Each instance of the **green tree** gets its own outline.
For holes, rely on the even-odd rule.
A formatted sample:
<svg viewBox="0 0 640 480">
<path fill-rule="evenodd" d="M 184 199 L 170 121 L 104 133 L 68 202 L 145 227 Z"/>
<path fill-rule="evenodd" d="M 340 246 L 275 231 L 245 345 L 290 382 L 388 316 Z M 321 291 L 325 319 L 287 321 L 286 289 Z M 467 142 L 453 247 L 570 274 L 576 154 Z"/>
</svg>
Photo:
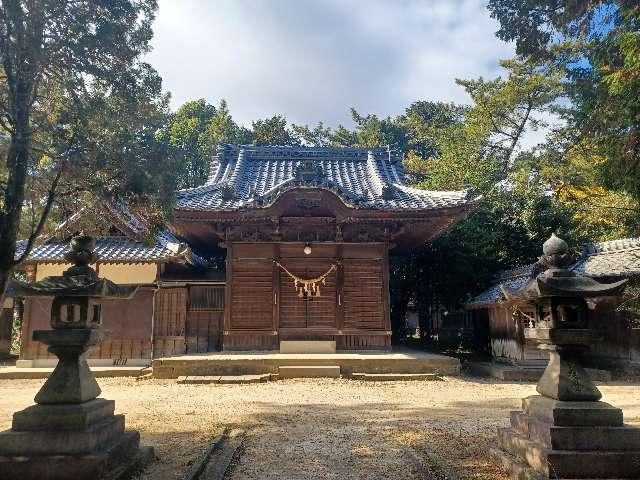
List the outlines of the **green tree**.
<svg viewBox="0 0 640 480">
<path fill-rule="evenodd" d="M 356 132 L 348 129 L 342 125 L 338 125 L 336 129 L 332 131 L 329 137 L 329 141 L 330 145 L 334 146 L 343 147 L 352 147 L 357 146 L 357 141 Z"/>
<path fill-rule="evenodd" d="M 370 114 L 363 116 L 353 108 L 351 110 L 352 118 L 355 124 L 355 134 L 356 146 L 363 147 L 374 147 L 387 145 L 393 148 L 405 152 L 407 145 L 407 136 L 406 129 L 398 122 L 389 116 L 381 120 L 377 115 Z"/>
<path fill-rule="evenodd" d="M 306 145 L 320 147 L 332 146 L 332 136 L 333 132 L 331 128 L 325 127 L 323 123 L 319 122 L 314 128 L 311 128 L 307 125 L 300 125 L 292 124 L 291 127 L 296 136 Z"/>
<path fill-rule="evenodd" d="M 185 102 L 172 116 L 170 124 L 163 131 L 159 132 L 159 139 L 167 142 L 181 159 L 182 163 L 180 170 L 182 174 L 178 182 L 179 188 L 188 188 L 198 186 L 204 183 L 208 175 L 209 163 L 209 156 L 213 153 L 208 128 L 209 123 L 217 113 L 215 106 L 209 104 L 203 99 Z"/>
<path fill-rule="evenodd" d="M 407 159 L 409 167 L 422 173 L 423 179 L 420 183 L 422 187 L 430 189 L 455 189 L 470 188 L 480 192 L 488 192 L 508 176 L 520 149 L 521 143 L 525 134 L 542 126 L 544 116 L 553 110 L 563 91 L 561 87 L 561 74 L 551 70 L 543 71 L 527 60 L 516 59 L 500 62 L 507 72 L 506 78 L 463 80 L 456 80 L 465 89 L 472 101 L 471 107 L 439 106 L 441 113 L 426 131 L 429 149 L 426 159 L 411 153 Z"/>
<path fill-rule="evenodd" d="M 155 0 L 119 1 L 117 8 L 105 7 L 103 2 L 92 0 L 67 1 L 63 0 L 38 1 L 8 0 L 0 3 L 0 57 L 2 61 L 0 76 L 0 124 L 3 134 L 5 160 L 1 174 L 0 225 L 0 292 L 4 293 L 9 276 L 20 259 L 15 259 L 16 243 L 22 217 L 28 176 L 37 169 L 49 176 L 48 188 L 39 202 L 40 214 L 26 244 L 26 255 L 46 223 L 57 194 L 57 189 L 68 170 L 79 171 L 84 165 L 84 145 L 77 140 L 87 128 L 86 107 L 92 92 L 105 97 L 121 97 L 135 103 L 159 95 L 160 79 L 148 65 L 141 61 L 141 55 L 147 51 L 152 34 L 151 26 L 157 6 Z M 118 162 L 113 158 L 95 158 L 105 164 Z M 121 171 L 115 178 L 125 178 L 128 173 Z"/>
<path fill-rule="evenodd" d="M 248 129 L 238 126 L 234 121 L 229 111 L 226 101 L 222 99 L 215 113 L 209 120 L 206 126 L 203 136 L 203 152 L 209 156 L 215 152 L 217 144 L 222 143 L 249 144 L 252 140 L 252 133 Z"/>
<path fill-rule="evenodd" d="M 252 131 L 253 143 L 256 145 L 269 145 L 292 146 L 300 145 L 300 141 L 294 131 L 288 128 L 286 117 L 279 115 L 275 115 L 269 118 L 255 121 L 252 124 Z"/>
<path fill-rule="evenodd" d="M 408 138 L 407 149 L 422 159 L 439 156 L 440 152 L 436 139 L 441 131 L 448 127 L 461 124 L 464 119 L 464 115 L 467 109 L 463 106 L 452 103 L 424 101 L 416 101 L 407 108 L 404 114 L 395 121 L 406 129 Z"/>
<path fill-rule="evenodd" d="M 538 0 L 523 2 L 512 0 L 490 0 L 488 7 L 501 26 L 496 35 L 507 41 L 515 41 L 518 52 L 535 62 L 560 66 L 566 69 L 565 87 L 572 102 L 564 112 L 564 117 L 573 131 L 579 134 L 581 142 L 589 144 L 589 150 L 604 161 L 599 162 L 599 171 L 607 187 L 640 199 L 640 146 L 638 131 L 640 120 L 640 11 L 636 0 L 592 0 L 579 2 L 558 0 Z"/>
</svg>

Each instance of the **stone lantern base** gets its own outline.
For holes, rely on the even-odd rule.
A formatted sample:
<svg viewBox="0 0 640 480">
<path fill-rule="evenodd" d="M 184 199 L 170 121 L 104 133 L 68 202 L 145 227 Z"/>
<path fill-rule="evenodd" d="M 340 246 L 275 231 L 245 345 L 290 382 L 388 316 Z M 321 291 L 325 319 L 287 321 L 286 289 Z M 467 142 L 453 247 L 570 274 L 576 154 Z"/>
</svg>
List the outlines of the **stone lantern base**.
<svg viewBox="0 0 640 480">
<path fill-rule="evenodd" d="M 139 448 L 139 433 L 135 431 L 125 431 L 124 415 L 114 415 L 115 401 L 98 398 L 87 402 L 76 404 L 34 405 L 14 414 L 12 429 L 0 433 L 0 478 L 8 480 L 17 479 L 77 480 L 114 479 L 126 478 L 150 461 L 154 456 L 152 447 Z"/>
<path fill-rule="evenodd" d="M 561 401 L 537 395 L 523 398 L 523 411 L 511 412 L 511 428 L 498 429 L 499 448 L 491 450 L 512 477 L 517 480 L 568 479 L 640 479 L 640 428 L 624 425 L 622 410 L 600 401 Z"/>
</svg>

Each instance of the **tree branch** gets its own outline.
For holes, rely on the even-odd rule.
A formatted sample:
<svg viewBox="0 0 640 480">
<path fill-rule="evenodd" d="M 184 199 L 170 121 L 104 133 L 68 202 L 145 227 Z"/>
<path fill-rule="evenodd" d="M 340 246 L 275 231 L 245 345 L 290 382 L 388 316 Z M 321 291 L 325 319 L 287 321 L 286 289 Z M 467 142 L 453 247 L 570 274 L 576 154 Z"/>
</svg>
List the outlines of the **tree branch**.
<svg viewBox="0 0 640 480">
<path fill-rule="evenodd" d="M 55 199 L 57 186 L 62 175 L 63 167 L 57 172 L 47 193 L 47 197 L 43 211 L 41 213 L 38 223 L 29 236 L 25 249 L 21 256 L 16 260 L 14 260 L 14 265 L 20 264 L 27 258 L 31 251 L 34 243 L 43 229 Z"/>
</svg>

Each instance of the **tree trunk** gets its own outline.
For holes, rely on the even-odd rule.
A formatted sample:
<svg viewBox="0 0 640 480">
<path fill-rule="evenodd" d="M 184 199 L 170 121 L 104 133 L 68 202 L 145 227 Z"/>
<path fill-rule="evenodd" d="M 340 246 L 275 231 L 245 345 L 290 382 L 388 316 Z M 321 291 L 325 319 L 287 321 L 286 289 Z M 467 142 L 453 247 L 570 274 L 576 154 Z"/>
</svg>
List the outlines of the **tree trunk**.
<svg viewBox="0 0 640 480">
<path fill-rule="evenodd" d="M 6 287 L 11 274 L 10 272 L 8 273 L 3 272 L 5 271 L 0 270 L 0 287 L 2 294 L 1 296 L 0 294 L 0 308 L 3 304 L 4 306 L 4 301 L 5 297 L 4 292 L 6 291 Z"/>
<path fill-rule="evenodd" d="M 26 85 L 19 87 L 15 109 L 16 122 L 6 162 L 8 173 L 8 178 L 4 198 L 4 206 L 0 220 L 0 302 L 4 302 L 6 287 L 15 266 L 15 258 L 17 238 L 19 229 L 25 190 L 29 153 L 30 134 L 29 125 L 29 107 L 30 89 Z"/>
</svg>

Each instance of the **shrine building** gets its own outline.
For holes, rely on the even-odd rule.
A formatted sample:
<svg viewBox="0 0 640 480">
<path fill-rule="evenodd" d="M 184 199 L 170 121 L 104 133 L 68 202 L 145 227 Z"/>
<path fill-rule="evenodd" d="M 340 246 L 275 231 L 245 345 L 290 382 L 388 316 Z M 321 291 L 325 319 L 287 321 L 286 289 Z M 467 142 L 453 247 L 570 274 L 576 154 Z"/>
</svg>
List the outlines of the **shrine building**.
<svg viewBox="0 0 640 480">
<path fill-rule="evenodd" d="M 277 350 L 282 340 L 334 340 L 339 350 L 389 349 L 392 335 L 389 313 L 389 254 L 420 247 L 459 221 L 475 203 L 464 191 L 427 191 L 408 186 L 400 155 L 386 148 L 284 147 L 221 145 L 213 158 L 208 181 L 199 187 L 178 191 L 172 221 L 151 245 L 142 241 L 145 231 L 144 220 L 123 207 L 108 206 L 100 213 L 110 234 L 97 239 L 98 274 L 121 284 L 142 285 L 133 300 L 114 300 L 103 307 L 104 326 L 111 331 L 111 338 L 90 354 L 95 358 L 112 361 L 142 361 L 171 355 L 227 350 Z M 24 267 L 32 280 L 59 273 L 67 266 L 62 256 L 74 227 L 69 223 L 64 233 L 34 248 Z M 21 359 L 36 362 L 48 355 L 30 340 L 32 330 L 45 326 L 49 307 L 46 299 L 27 299 L 24 304 Z"/>
</svg>

